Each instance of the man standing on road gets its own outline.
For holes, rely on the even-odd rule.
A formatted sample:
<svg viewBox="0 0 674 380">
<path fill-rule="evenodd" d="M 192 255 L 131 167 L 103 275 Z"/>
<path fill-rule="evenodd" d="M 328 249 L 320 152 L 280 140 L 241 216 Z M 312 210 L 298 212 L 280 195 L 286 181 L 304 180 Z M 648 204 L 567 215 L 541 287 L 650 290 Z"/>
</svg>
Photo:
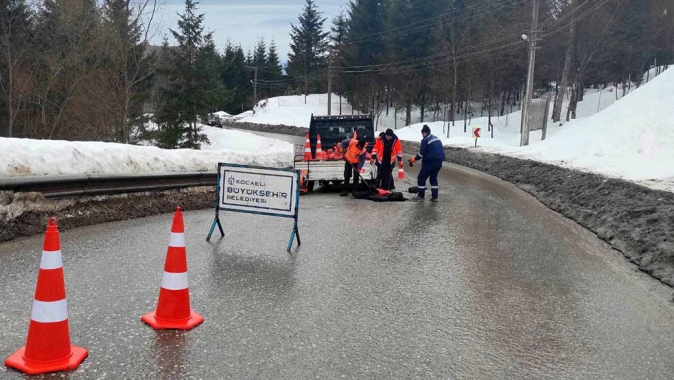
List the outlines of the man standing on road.
<svg viewBox="0 0 674 380">
<path fill-rule="evenodd" d="M 425 200 L 426 182 L 430 176 L 431 191 L 432 193 L 432 201 L 437 203 L 439 194 L 438 183 L 438 174 L 446 157 L 442 141 L 438 138 L 431 134 L 430 128 L 425 124 L 421 130 L 423 138 L 420 148 L 420 153 L 409 160 L 410 166 L 415 162 L 420 159 L 422 160 L 422 166 L 418 178 L 418 197 L 414 200 L 421 201 Z"/>
<path fill-rule="evenodd" d="M 381 132 L 375 142 L 375 145 L 372 152 L 372 159 L 370 162 L 371 165 L 374 165 L 376 162 L 377 174 L 374 186 L 376 188 L 381 188 L 381 183 L 382 179 L 380 173 L 380 169 L 381 171 L 380 165 L 375 159 L 376 154 L 379 141 L 385 138 L 385 132 Z"/>
<path fill-rule="evenodd" d="M 393 187 L 393 172 L 394 164 L 397 158 L 399 168 L 403 167 L 402 158 L 402 146 L 398 138 L 391 129 L 387 129 L 383 137 L 378 138 L 372 152 L 372 159 L 371 163 L 377 162 L 378 171 L 377 172 L 377 183 L 378 187 L 384 190 L 391 190 Z"/>
<path fill-rule="evenodd" d="M 340 147 L 344 151 L 345 167 L 344 178 L 345 176 L 345 186 L 341 196 L 347 196 L 351 177 L 353 176 L 354 182 L 351 191 L 354 195 L 357 190 L 359 182 L 360 172 L 365 163 L 367 154 L 366 143 L 364 140 L 358 140 L 355 138 L 347 139 L 341 142 Z"/>
</svg>

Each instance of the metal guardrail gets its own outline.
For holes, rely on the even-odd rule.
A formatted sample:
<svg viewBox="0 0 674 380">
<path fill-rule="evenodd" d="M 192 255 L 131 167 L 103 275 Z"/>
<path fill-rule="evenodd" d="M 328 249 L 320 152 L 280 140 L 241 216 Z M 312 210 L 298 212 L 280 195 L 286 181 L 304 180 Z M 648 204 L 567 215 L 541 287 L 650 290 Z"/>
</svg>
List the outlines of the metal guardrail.
<svg viewBox="0 0 674 380">
<path fill-rule="evenodd" d="M 133 174 L 117 175 L 95 175 L 87 174 L 63 176 L 17 177 L 0 178 L 0 191 L 27 192 L 40 192 L 47 198 L 61 198 L 85 196 L 106 195 L 152 191 L 159 191 L 192 187 L 215 186 L 217 179 L 217 172 L 208 173 L 194 172 L 190 173 Z"/>
</svg>

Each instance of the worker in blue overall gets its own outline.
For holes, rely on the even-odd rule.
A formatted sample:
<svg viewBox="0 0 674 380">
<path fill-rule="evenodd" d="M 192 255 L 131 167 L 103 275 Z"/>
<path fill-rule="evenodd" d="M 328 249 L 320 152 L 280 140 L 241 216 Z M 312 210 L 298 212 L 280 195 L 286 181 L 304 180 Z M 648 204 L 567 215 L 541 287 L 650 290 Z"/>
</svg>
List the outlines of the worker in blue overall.
<svg viewBox="0 0 674 380">
<path fill-rule="evenodd" d="M 425 124 L 421 130 L 423 138 L 420 147 L 420 152 L 414 157 L 409 160 L 411 167 L 417 160 L 422 160 L 422 166 L 418 178 L 418 195 L 415 200 L 422 201 L 425 199 L 426 185 L 426 181 L 430 178 L 432 198 L 431 202 L 437 202 L 439 194 L 438 183 L 438 174 L 446 157 L 442 141 L 437 137 L 431 134 L 430 128 Z"/>
</svg>

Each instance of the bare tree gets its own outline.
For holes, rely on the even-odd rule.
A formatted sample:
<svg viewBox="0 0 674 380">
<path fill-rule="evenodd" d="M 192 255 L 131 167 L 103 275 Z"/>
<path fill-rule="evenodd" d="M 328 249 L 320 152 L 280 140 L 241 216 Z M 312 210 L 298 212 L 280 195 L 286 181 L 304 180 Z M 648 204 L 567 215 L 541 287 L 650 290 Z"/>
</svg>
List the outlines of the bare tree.
<svg viewBox="0 0 674 380">
<path fill-rule="evenodd" d="M 8 137 L 14 137 L 14 125 L 27 93 L 32 73 L 33 66 L 29 64 L 27 57 L 33 47 L 33 34 L 30 29 L 30 17 L 28 7 L 21 1 L 3 1 L 0 10 L 0 59 L 3 70 L 0 74 L 0 89 L 5 100 L 7 133 Z"/>
</svg>

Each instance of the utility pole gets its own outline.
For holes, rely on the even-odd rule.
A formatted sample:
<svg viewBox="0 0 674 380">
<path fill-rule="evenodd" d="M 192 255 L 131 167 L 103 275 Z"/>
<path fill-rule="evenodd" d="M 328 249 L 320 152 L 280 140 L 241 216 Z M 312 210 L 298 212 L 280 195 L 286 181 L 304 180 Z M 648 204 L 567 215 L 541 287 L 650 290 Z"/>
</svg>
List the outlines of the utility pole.
<svg viewBox="0 0 674 380">
<path fill-rule="evenodd" d="M 530 107 L 533 95 L 533 90 L 536 54 L 538 37 L 538 26 L 539 0 L 534 0 L 533 5 L 533 11 L 531 31 L 529 36 L 530 48 L 529 46 L 530 54 L 525 97 L 522 114 L 521 133 L 521 137 L 520 146 L 527 146 L 529 143 L 529 134 L 530 128 L 529 123 L 531 108 Z"/>
<path fill-rule="evenodd" d="M 332 106 L 331 102 L 332 94 L 332 55 L 330 52 L 329 56 L 328 77 L 328 109 L 327 107 L 328 112 L 328 116 L 331 116 L 331 110 Z"/>
<path fill-rule="evenodd" d="M 255 107 L 257 104 L 257 94 L 258 76 L 258 67 L 254 67 L 254 90 L 254 103 L 253 107 Z"/>
</svg>

